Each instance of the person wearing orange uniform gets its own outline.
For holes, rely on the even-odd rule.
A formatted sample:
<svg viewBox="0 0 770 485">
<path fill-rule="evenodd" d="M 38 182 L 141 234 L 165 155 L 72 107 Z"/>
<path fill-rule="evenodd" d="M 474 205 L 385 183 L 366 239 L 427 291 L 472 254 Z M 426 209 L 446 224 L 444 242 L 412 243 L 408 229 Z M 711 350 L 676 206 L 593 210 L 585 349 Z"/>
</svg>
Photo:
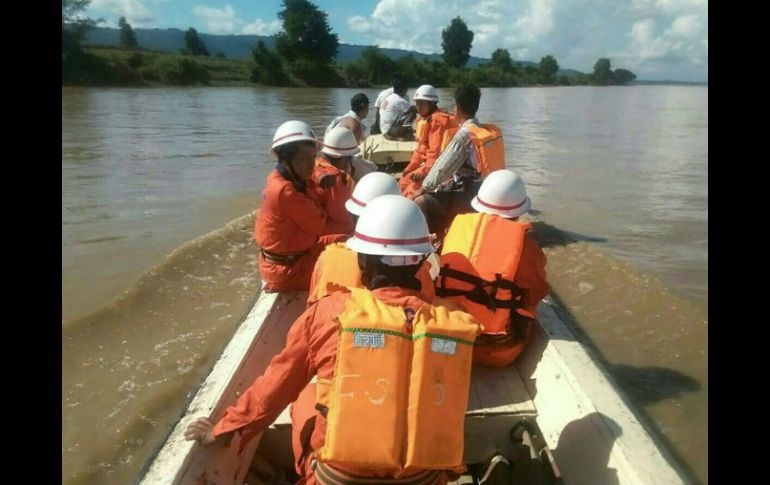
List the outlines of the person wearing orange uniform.
<svg viewBox="0 0 770 485">
<path fill-rule="evenodd" d="M 266 291 L 294 291 L 307 290 L 315 261 L 326 244 L 345 239 L 345 235 L 334 234 L 321 237 L 327 222 L 327 215 L 317 195 L 320 189 L 312 179 L 317 145 L 315 134 L 306 123 L 299 121 L 286 121 L 276 131 L 270 151 L 278 157 L 278 166 L 268 175 L 261 206 L 257 214 L 254 232 L 254 238 L 260 249 L 259 270 Z M 322 183 L 327 186 L 332 179 L 328 177 Z"/>
<path fill-rule="evenodd" d="M 310 306 L 291 326 L 284 349 L 274 357 L 265 371 L 215 424 L 208 418 L 198 418 L 188 425 L 184 438 L 209 444 L 234 432 L 241 433 L 241 444 L 263 432 L 292 401 L 292 441 L 296 467 L 303 484 L 347 484 L 356 483 L 446 485 L 463 467 L 463 422 L 468 400 L 473 341 L 481 330 L 475 318 L 453 306 L 432 306 L 419 291 L 420 284 L 415 275 L 423 258 L 433 251 L 424 217 L 414 202 L 400 196 L 384 195 L 372 201 L 358 220 L 354 237 L 346 243 L 356 252 L 365 288 L 331 295 Z M 377 433 L 377 444 L 372 445 L 372 433 Z M 318 383 L 308 385 L 315 375 Z M 404 359 L 413 359 L 407 368 Z"/>
<path fill-rule="evenodd" d="M 327 216 L 325 226 L 320 235 L 333 234 L 352 234 L 354 226 L 353 220 L 350 214 L 345 208 L 345 204 L 352 194 L 355 184 L 353 176 L 352 156 L 359 152 L 354 133 L 345 127 L 338 126 L 330 130 L 325 136 L 320 155 L 316 157 L 312 179 L 315 183 L 317 195 L 323 206 Z M 334 182 L 325 188 L 321 186 L 321 180 L 329 176 Z"/>
<path fill-rule="evenodd" d="M 477 339 L 474 351 L 474 361 L 484 365 L 499 368 L 508 366 L 521 354 L 530 338 L 538 304 L 550 291 L 545 272 L 546 257 L 536 241 L 529 234 L 532 225 L 518 221 L 519 217 L 529 211 L 531 204 L 524 181 L 514 172 L 509 170 L 499 170 L 491 173 L 484 181 L 471 205 L 478 213 L 458 215 L 454 220 L 443 242 L 440 273 L 437 282 L 437 294 L 462 306 L 484 325 L 484 333 Z"/>
<path fill-rule="evenodd" d="M 414 100 L 420 117 L 416 124 L 415 135 L 417 146 L 412 155 L 410 162 L 404 170 L 399 182 L 400 189 L 404 195 L 408 197 L 422 186 L 422 181 L 429 172 L 441 152 L 442 147 L 446 145 L 457 128 L 457 124 L 453 116 L 446 112 L 439 109 L 438 104 L 439 98 L 437 90 L 432 85 L 422 85 L 415 91 Z"/>
<path fill-rule="evenodd" d="M 459 126 L 438 157 L 428 173 L 422 181 L 422 186 L 410 194 L 409 198 L 415 200 L 424 212 L 431 232 L 436 234 L 439 240 L 443 239 L 444 233 L 456 215 L 473 212 L 470 202 L 477 193 L 482 182 L 489 173 L 506 167 L 505 152 L 502 131 L 496 126 L 488 123 L 482 124 L 476 117 L 482 93 L 477 86 L 460 86 L 455 92 L 455 105 L 454 116 Z"/>
<path fill-rule="evenodd" d="M 308 298 L 308 306 L 332 292 L 341 291 L 353 287 L 358 288 L 362 287 L 361 276 L 357 263 L 356 254 L 343 243 L 339 242 L 327 246 L 318 258 L 314 268 L 310 283 Z M 400 191 L 394 178 L 382 172 L 374 172 L 364 176 L 359 182 L 350 198 L 346 201 L 345 207 L 355 222 L 368 203 L 381 195 L 400 195 Z M 430 261 L 425 261 L 416 275 L 421 283 L 421 292 L 431 301 L 436 297 L 431 269 L 437 274 L 438 270 L 437 258 L 432 269 Z"/>
</svg>

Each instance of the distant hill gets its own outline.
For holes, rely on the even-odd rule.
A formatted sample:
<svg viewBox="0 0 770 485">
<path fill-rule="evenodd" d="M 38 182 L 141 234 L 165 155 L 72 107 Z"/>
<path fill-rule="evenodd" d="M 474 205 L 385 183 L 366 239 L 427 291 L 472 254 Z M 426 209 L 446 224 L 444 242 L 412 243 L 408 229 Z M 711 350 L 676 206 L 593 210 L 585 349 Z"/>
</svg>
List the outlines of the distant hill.
<svg viewBox="0 0 770 485">
<path fill-rule="evenodd" d="M 251 48 L 261 39 L 270 50 L 274 48 L 273 38 L 269 36 L 245 35 L 219 35 L 199 33 L 199 37 L 203 40 L 212 55 L 222 51 L 227 58 L 238 59 L 249 58 L 251 54 Z M 177 53 L 185 47 L 184 36 L 184 31 L 176 28 L 160 29 L 148 29 L 136 28 L 134 30 L 139 46 L 144 49 Z M 119 30 L 115 28 L 103 27 L 97 27 L 88 31 L 83 44 L 90 45 L 119 46 Z M 336 59 L 337 63 L 342 64 L 358 59 L 363 51 L 367 46 L 360 45 L 340 44 Z M 428 54 L 400 49 L 379 48 L 386 55 L 395 59 L 411 54 L 416 59 L 428 58 L 438 60 L 442 59 L 441 54 Z M 471 56 L 467 64 L 469 68 L 490 62 L 490 58 L 480 58 Z M 570 69 L 560 69 L 557 74 L 572 78 L 577 75 L 578 71 Z M 529 61 L 514 61 L 520 66 L 536 66 L 537 63 Z"/>
</svg>

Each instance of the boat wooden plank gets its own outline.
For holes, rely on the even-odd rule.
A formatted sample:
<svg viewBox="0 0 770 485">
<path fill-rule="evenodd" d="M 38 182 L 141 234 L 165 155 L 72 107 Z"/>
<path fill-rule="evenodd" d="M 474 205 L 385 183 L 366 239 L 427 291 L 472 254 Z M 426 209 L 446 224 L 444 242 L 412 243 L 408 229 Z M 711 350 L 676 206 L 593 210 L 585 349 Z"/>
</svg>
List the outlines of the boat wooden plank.
<svg viewBox="0 0 770 485">
<path fill-rule="evenodd" d="M 635 416 L 617 387 L 570 330 L 554 304 L 542 302 L 538 309 L 538 317 L 543 330 L 538 336 L 549 339 L 532 375 L 537 389 L 533 400 L 538 410 L 537 422 L 551 450 L 567 484 L 589 485 L 618 484 L 675 485 L 689 482 L 677 471 L 665 449 L 644 427 Z"/>
</svg>

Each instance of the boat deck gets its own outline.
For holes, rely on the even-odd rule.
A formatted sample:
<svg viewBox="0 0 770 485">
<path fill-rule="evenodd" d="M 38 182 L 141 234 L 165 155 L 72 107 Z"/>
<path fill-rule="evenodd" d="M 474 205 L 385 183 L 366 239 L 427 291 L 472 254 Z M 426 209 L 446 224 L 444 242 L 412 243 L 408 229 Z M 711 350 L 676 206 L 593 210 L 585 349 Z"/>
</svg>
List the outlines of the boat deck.
<svg viewBox="0 0 770 485">
<path fill-rule="evenodd" d="M 529 345 L 514 366 L 504 369 L 493 369 L 474 366 L 471 392 L 465 424 L 465 461 L 470 464 L 484 462 L 496 452 L 515 454 L 517 446 L 510 438 L 515 425 L 523 420 L 535 421 L 560 470 L 565 483 L 593 485 L 682 484 L 687 482 L 671 462 L 667 452 L 641 424 L 609 378 L 570 330 L 554 304 L 544 300 L 537 309 L 540 326 L 536 327 Z M 177 484 L 238 485 L 245 483 L 285 484 L 282 471 L 293 469 L 290 419 L 288 408 L 260 439 L 250 440 L 241 450 L 237 435 L 232 441 L 204 447 L 183 439 L 184 428 L 194 419 L 204 415 L 216 420 L 262 372 L 272 358 L 284 345 L 288 329 L 305 307 L 307 292 L 263 294 L 237 332 L 142 478 L 141 485 Z"/>
</svg>

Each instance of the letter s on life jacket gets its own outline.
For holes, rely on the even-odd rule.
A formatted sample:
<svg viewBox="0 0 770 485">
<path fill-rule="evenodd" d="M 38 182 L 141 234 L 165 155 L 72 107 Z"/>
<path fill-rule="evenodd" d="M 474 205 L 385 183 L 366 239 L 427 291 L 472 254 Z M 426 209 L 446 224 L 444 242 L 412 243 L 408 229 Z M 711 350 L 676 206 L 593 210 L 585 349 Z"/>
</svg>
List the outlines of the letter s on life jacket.
<svg viewBox="0 0 770 485">
<path fill-rule="evenodd" d="M 457 215 L 444 239 L 441 256 L 441 267 L 436 286 L 437 295 L 459 304 L 475 317 L 484 327 L 484 333 L 490 335 L 506 335 L 511 312 L 520 306 L 521 292 L 514 282 L 520 261 L 526 234 L 532 225 L 485 213 Z"/>
<path fill-rule="evenodd" d="M 319 460 L 327 463 L 366 468 L 394 475 L 404 472 L 431 469 L 460 469 L 463 465 L 464 416 L 468 401 L 473 343 L 480 330 L 479 322 L 447 301 L 440 306 L 427 306 L 418 310 L 413 320 L 413 332 L 409 330 L 404 309 L 378 300 L 369 290 L 354 288 L 343 312 L 338 318 L 341 328 L 334 373 L 329 390 L 318 393 L 318 397 L 324 396 L 327 402 L 318 404 L 328 407 L 325 445 L 319 452 Z"/>
</svg>

